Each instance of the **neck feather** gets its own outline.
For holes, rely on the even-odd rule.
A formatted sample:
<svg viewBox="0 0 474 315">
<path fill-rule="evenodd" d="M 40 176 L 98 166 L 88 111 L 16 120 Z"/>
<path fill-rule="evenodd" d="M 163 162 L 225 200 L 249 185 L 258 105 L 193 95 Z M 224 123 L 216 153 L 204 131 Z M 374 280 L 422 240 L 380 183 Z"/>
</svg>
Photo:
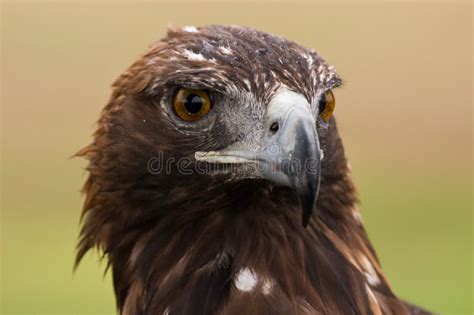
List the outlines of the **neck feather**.
<svg viewBox="0 0 474 315">
<path fill-rule="evenodd" d="M 298 313 L 349 314 L 381 314 L 387 310 L 403 315 L 405 310 L 392 293 L 382 272 L 378 261 L 364 231 L 356 205 L 354 188 L 348 176 L 324 182 L 314 214 L 307 228 L 301 226 L 300 211 L 294 196 L 284 189 L 274 187 L 263 189 L 250 186 L 229 196 L 187 205 L 186 214 L 166 208 L 167 214 L 152 222 L 128 224 L 135 221 L 122 222 L 120 227 L 110 226 L 107 233 L 103 233 L 103 246 L 112 267 L 118 305 L 123 314 L 223 313 L 227 314 L 258 313 L 260 308 L 275 314 L 285 306 L 290 314 Z"/>
</svg>

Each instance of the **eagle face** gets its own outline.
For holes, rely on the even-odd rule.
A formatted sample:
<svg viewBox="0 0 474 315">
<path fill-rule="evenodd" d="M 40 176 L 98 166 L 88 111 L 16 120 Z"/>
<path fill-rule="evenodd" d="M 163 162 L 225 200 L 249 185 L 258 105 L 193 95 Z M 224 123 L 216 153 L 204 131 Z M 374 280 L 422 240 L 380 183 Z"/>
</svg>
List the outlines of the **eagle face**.
<svg viewBox="0 0 474 315">
<path fill-rule="evenodd" d="M 316 53 L 288 40 L 252 29 L 234 26 L 209 26 L 199 28 L 170 29 L 166 38 L 156 43 L 113 84 L 113 93 L 100 118 L 93 143 L 78 153 L 89 160 L 89 177 L 84 188 L 86 196 L 77 263 L 90 248 L 97 246 L 103 251 L 112 269 L 117 304 L 122 314 L 405 314 L 411 309 L 392 294 L 363 228 L 357 211 L 355 191 L 332 113 L 335 103 L 332 90 L 342 83 L 335 70 Z"/>
<path fill-rule="evenodd" d="M 212 26 L 198 29 L 171 30 L 166 39 L 153 46 L 146 55 L 131 68 L 126 79 L 121 78 L 115 87 L 124 99 L 123 111 L 114 124 L 126 130 L 116 141 L 130 141 L 128 147 L 130 159 L 139 160 L 135 153 L 144 154 L 141 159 L 148 158 L 148 170 L 156 176 L 166 166 L 173 168 L 172 175 L 182 181 L 178 186 L 183 187 L 183 182 L 208 181 L 207 188 L 241 180 L 256 179 L 268 180 L 263 185 L 270 188 L 274 185 L 293 188 L 303 211 L 303 225 L 307 224 L 319 191 L 321 172 L 321 158 L 325 148 L 321 147 L 322 137 L 328 133 L 334 101 L 331 89 L 339 85 L 341 81 L 333 69 L 316 53 L 287 40 L 252 30 L 239 27 Z M 158 183 L 166 179 L 157 178 Z"/>
</svg>

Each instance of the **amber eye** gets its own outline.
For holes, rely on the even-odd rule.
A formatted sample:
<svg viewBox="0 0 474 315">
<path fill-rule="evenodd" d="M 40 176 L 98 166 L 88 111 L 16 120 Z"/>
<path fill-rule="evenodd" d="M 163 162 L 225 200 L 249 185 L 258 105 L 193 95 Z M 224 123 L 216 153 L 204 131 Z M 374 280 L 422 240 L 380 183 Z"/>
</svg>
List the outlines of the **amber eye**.
<svg viewBox="0 0 474 315">
<path fill-rule="evenodd" d="M 326 122 L 328 122 L 335 108 L 335 100 L 334 95 L 331 90 L 327 90 L 321 97 L 320 101 L 319 102 L 319 114 L 322 120 Z"/>
<path fill-rule="evenodd" d="M 211 107 L 211 100 L 209 95 L 206 91 L 198 89 L 180 88 L 175 94 L 173 98 L 173 106 L 175 111 L 179 118 L 185 121 L 196 121 L 200 119 L 204 116 L 210 111 Z"/>
</svg>

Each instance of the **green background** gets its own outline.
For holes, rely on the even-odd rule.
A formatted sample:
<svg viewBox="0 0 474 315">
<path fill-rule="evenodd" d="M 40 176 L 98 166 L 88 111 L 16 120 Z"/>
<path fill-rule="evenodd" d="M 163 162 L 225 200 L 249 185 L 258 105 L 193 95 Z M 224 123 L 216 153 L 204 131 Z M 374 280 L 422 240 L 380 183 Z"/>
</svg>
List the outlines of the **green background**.
<svg viewBox="0 0 474 315">
<path fill-rule="evenodd" d="M 88 255 L 75 274 L 72 270 L 82 197 L 79 192 L 85 179 L 84 160 L 70 158 L 77 150 L 89 143 L 94 124 L 110 93 L 109 84 L 150 44 L 163 36 L 167 25 L 198 25 L 215 23 L 247 25 L 292 39 L 316 50 L 335 67 L 345 80 L 345 85 L 336 91 L 336 114 L 360 196 L 363 220 L 394 290 L 399 296 L 443 314 L 472 314 L 472 3 L 459 1 L 433 2 L 280 2 L 176 3 L 88 2 L 47 2 L 3 1 L 1 28 L 1 146 L 1 311 L 6 314 L 113 314 L 115 310 L 110 275 L 103 275 L 105 265 L 96 253 Z"/>
</svg>

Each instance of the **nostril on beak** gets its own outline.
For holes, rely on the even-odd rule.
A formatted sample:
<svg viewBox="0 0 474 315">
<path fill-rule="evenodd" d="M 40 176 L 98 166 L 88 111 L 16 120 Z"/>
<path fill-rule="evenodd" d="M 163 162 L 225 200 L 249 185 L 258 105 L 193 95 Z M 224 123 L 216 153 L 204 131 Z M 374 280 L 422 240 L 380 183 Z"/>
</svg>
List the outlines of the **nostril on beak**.
<svg viewBox="0 0 474 315">
<path fill-rule="evenodd" d="M 273 122 L 275 123 L 272 123 L 269 130 L 270 130 L 270 133 L 275 134 L 279 129 L 279 123 L 277 122 Z"/>
</svg>

